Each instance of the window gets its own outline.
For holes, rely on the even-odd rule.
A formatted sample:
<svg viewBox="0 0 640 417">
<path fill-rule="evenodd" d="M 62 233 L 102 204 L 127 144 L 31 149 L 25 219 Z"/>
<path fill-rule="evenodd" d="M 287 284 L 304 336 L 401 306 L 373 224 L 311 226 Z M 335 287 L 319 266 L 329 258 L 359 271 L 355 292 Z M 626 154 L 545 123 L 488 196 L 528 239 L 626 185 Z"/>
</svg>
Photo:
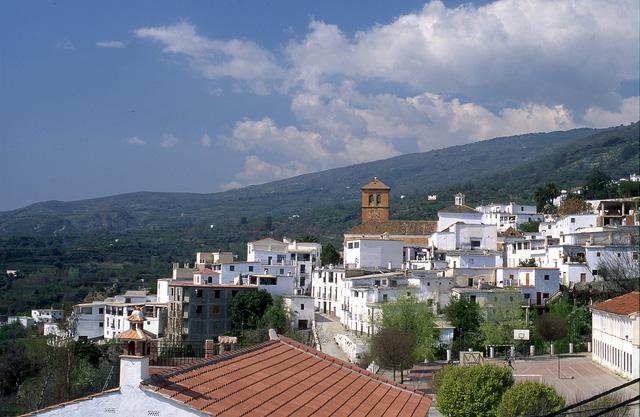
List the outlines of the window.
<svg viewBox="0 0 640 417">
<path fill-rule="evenodd" d="M 230 271 L 235 271 L 235 265 L 230 265 L 229 268 Z"/>
<path fill-rule="evenodd" d="M 601 253 L 600 252 L 596 252 L 596 256 L 599 257 L 601 256 Z"/>
<path fill-rule="evenodd" d="M 382 202 L 382 198 L 380 194 L 379 193 L 376 197 L 376 201 L 377 205 L 380 205 Z"/>
<path fill-rule="evenodd" d="M 305 264 L 301 264 L 300 267 L 300 272 L 303 273 L 304 273 L 306 269 L 306 265 Z"/>
<path fill-rule="evenodd" d="M 580 273 L 580 282 L 586 282 L 586 273 Z"/>
<path fill-rule="evenodd" d="M 90 307 L 82 307 L 80 310 L 81 314 L 92 314 L 92 308 Z"/>
<path fill-rule="evenodd" d="M 214 290 L 214 298 L 220 298 L 221 296 L 221 290 Z"/>
<path fill-rule="evenodd" d="M 544 276 L 544 280 L 547 281 L 549 280 L 549 275 L 545 274 Z"/>
<path fill-rule="evenodd" d="M 300 310 L 304 310 L 305 307 L 304 304 L 301 304 Z"/>
<path fill-rule="evenodd" d="M 373 205 L 374 203 L 374 197 L 373 195 L 369 195 L 369 205 Z"/>
<path fill-rule="evenodd" d="M 102 327 L 100 328 L 104 327 L 104 323 L 102 322 L 100 322 L 99 325 L 99 327 Z"/>
<path fill-rule="evenodd" d="M 543 299 L 545 299 L 549 298 L 549 293 L 543 293 Z"/>
<path fill-rule="evenodd" d="M 350 242 L 348 244 L 348 249 L 353 249 L 353 244 L 354 243 Z"/>
<path fill-rule="evenodd" d="M 375 280 L 374 283 L 375 286 L 379 286 L 380 284 L 380 280 Z"/>
<path fill-rule="evenodd" d="M 592 270 L 592 275 L 594 275 L 594 276 L 598 275 L 598 270 L 596 269 L 594 270 Z"/>
<path fill-rule="evenodd" d="M 284 274 L 284 269 L 282 268 L 280 269 L 279 270 L 279 274 L 282 275 Z"/>
<path fill-rule="evenodd" d="M 471 247 L 474 248 L 479 248 L 481 245 L 481 240 L 473 239 L 471 241 Z"/>
<path fill-rule="evenodd" d="M 202 305 L 197 305 L 196 308 L 196 313 L 200 314 L 201 312 L 202 314 Z"/>
<path fill-rule="evenodd" d="M 388 300 L 388 296 L 387 294 L 383 294 L 383 302 L 387 302 Z"/>
<path fill-rule="evenodd" d="M 235 297 L 237 295 L 238 291 L 239 290 L 232 290 L 232 297 Z"/>
<path fill-rule="evenodd" d="M 104 312 L 104 307 L 103 309 L 102 307 L 98 309 L 98 313 L 101 314 L 105 313 Z"/>
<path fill-rule="evenodd" d="M 212 306 L 212 314 L 219 314 L 220 312 L 220 306 L 221 305 L 215 304 L 213 305 Z"/>
<path fill-rule="evenodd" d="M 638 258 L 638 254 L 637 252 L 633 252 L 632 257 L 633 260 L 637 260 Z"/>
<path fill-rule="evenodd" d="M 254 267 L 252 266 L 248 266 L 248 270 L 249 272 L 253 272 L 254 271 Z"/>
<path fill-rule="evenodd" d="M 353 248 L 354 247 L 355 249 L 359 248 L 359 243 L 361 242 L 354 242 Z"/>
<path fill-rule="evenodd" d="M 195 292 L 195 296 L 201 298 L 203 294 L 203 290 L 201 289 L 196 289 Z"/>
<path fill-rule="evenodd" d="M 476 302 L 476 295 L 472 295 L 471 294 L 470 299 L 472 302 Z"/>
</svg>

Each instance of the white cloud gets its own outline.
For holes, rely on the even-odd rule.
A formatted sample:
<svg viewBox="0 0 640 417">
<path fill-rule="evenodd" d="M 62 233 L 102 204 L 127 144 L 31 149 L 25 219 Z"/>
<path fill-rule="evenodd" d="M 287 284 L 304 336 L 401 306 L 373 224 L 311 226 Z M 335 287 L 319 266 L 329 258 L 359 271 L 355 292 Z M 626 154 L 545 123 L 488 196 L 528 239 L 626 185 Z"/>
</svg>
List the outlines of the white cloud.
<svg viewBox="0 0 640 417">
<path fill-rule="evenodd" d="M 75 50 L 75 46 L 71 41 L 65 40 L 67 41 L 61 41 L 57 42 L 55 46 L 57 49 L 68 50 Z"/>
<path fill-rule="evenodd" d="M 532 102 L 550 105 L 557 103 L 579 108 L 597 100 L 615 104 L 620 79 L 638 79 L 640 37 L 637 0 L 626 0 L 613 3 L 594 0 L 564 1 L 522 0 L 501 0 L 479 7 L 468 5 L 450 9 L 437 1 L 429 2 L 421 11 L 401 16 L 389 24 L 375 26 L 349 37 L 336 26 L 318 21 L 311 22 L 308 35 L 301 41 L 291 43 L 285 52 L 292 64 L 292 81 L 314 91 L 332 77 L 389 81 L 407 85 L 419 91 L 439 92 L 448 95 L 464 93 L 467 98 L 484 106 L 502 106 L 511 102 Z"/>
<path fill-rule="evenodd" d="M 121 48 L 125 46 L 124 42 L 120 41 L 112 40 L 101 40 L 103 41 L 98 41 L 96 42 L 96 46 L 100 48 Z"/>
<path fill-rule="evenodd" d="M 224 91 L 268 95 L 275 89 L 291 97 L 291 121 L 279 125 L 265 111 L 265 116 L 237 121 L 227 139 L 231 146 L 248 155 L 243 168 L 227 186 L 235 187 L 301 173 L 393 156 L 403 152 L 423 151 L 494 137 L 538 131 L 563 130 L 581 126 L 607 126 L 639 120 L 639 98 L 622 99 L 619 93 L 620 81 L 638 78 L 640 63 L 638 6 L 636 0 L 622 0 L 614 3 L 595 0 L 570 0 L 550 2 L 545 0 L 498 0 L 482 6 L 466 5 L 449 9 L 438 1 L 429 2 L 420 10 L 351 34 L 343 32 L 338 26 L 313 20 L 305 36 L 291 41 L 279 53 L 273 53 L 248 40 L 223 40 L 207 38 L 185 21 L 172 25 L 137 29 L 134 35 L 161 43 L 165 52 L 185 56 L 192 68 L 210 80 L 228 79 Z M 209 94 L 219 95 L 223 87 L 215 87 Z"/>
<path fill-rule="evenodd" d="M 146 145 L 146 142 L 143 140 L 137 137 L 132 137 L 125 140 L 125 142 L 129 145 L 138 146 L 142 146 Z"/>
<path fill-rule="evenodd" d="M 162 139 L 160 143 L 160 147 L 165 148 L 167 149 L 172 148 L 178 143 L 178 138 L 176 138 L 173 134 L 167 133 L 169 134 L 164 134 L 162 135 Z"/>
<path fill-rule="evenodd" d="M 623 124 L 628 124 L 640 120 L 640 96 L 626 98 L 622 101 L 618 111 L 609 111 L 596 106 L 591 107 L 585 112 L 584 120 L 590 125 L 594 127 L 608 127 Z"/>
<path fill-rule="evenodd" d="M 222 185 L 223 190 L 238 188 L 250 184 L 259 184 L 303 174 L 307 172 L 301 165 L 295 164 L 290 167 L 283 167 L 266 162 L 256 155 L 250 155 L 245 158 L 244 169 L 234 176 L 236 180 Z"/>
<path fill-rule="evenodd" d="M 238 39 L 224 40 L 209 39 L 197 34 L 194 26 L 185 21 L 173 25 L 141 28 L 134 30 L 134 34 L 140 38 L 153 40 L 164 44 L 164 52 L 183 55 L 188 58 L 192 67 L 208 79 L 232 78 L 246 82 L 248 86 L 260 94 L 266 94 L 270 89 L 266 82 L 282 76 L 282 70 L 278 65 L 273 55 L 253 42 Z"/>
<path fill-rule="evenodd" d="M 211 139 L 210 137 L 206 132 L 201 138 L 200 142 L 202 147 L 210 147 L 211 145 Z"/>
</svg>

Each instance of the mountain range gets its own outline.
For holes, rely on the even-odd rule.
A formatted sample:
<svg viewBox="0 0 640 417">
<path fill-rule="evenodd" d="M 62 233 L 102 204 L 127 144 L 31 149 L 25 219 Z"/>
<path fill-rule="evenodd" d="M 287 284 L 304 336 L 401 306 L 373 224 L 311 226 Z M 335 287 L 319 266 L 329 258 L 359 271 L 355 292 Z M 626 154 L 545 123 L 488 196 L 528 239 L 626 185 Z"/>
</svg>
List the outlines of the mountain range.
<svg viewBox="0 0 640 417">
<path fill-rule="evenodd" d="M 127 232 L 158 229 L 164 227 L 232 223 L 264 216 L 298 216 L 324 209 L 347 208 L 357 214 L 360 186 L 376 175 L 391 187 L 397 216 L 414 217 L 431 213 L 443 204 L 427 205 L 424 194 L 439 194 L 439 200 L 452 200 L 450 193 L 457 189 L 464 190 L 470 202 L 477 203 L 518 198 L 529 200 L 533 188 L 553 181 L 564 187 L 578 184 L 589 171 L 597 168 L 615 178 L 638 172 L 639 150 L 639 123 L 629 125 L 599 130 L 586 128 L 547 133 L 537 133 L 498 138 L 328 170 L 229 191 L 207 194 L 160 192 L 139 192 L 71 202 L 51 201 L 36 203 L 20 209 L 0 213 L 0 236 L 33 235 L 40 236 L 93 234 L 103 232 Z"/>
</svg>

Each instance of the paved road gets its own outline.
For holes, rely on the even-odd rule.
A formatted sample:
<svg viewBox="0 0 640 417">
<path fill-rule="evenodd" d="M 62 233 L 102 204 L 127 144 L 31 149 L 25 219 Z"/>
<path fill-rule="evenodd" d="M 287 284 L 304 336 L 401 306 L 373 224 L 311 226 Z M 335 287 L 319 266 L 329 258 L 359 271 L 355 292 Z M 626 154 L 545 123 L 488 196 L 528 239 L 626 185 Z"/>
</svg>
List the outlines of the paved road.
<svg viewBox="0 0 640 417">
<path fill-rule="evenodd" d="M 333 320 L 327 316 L 316 313 L 315 318 L 316 329 L 320 343 L 320 350 L 325 353 L 342 360 L 349 361 L 348 357 L 338 346 L 333 337 L 338 334 L 346 334 L 346 331 L 339 322 Z"/>
<path fill-rule="evenodd" d="M 515 360 L 513 373 L 515 381 L 532 380 L 546 383 L 555 387 L 558 394 L 564 397 L 568 404 L 574 403 L 620 385 L 628 381 L 616 375 L 612 372 L 594 363 L 588 355 L 561 357 L 560 362 L 560 378 L 558 374 L 558 360 L 554 358 L 539 358 L 532 360 Z M 627 398 L 638 395 L 638 387 L 630 386 L 617 393 L 621 396 Z"/>
</svg>

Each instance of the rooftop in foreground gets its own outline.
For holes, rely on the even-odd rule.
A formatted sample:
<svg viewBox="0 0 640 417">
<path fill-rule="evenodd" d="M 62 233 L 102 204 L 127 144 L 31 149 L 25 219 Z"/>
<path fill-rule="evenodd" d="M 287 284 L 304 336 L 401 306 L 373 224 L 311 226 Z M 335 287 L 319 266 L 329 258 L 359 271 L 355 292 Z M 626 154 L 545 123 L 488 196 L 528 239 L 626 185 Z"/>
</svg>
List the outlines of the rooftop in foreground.
<svg viewBox="0 0 640 417">
<path fill-rule="evenodd" d="M 310 415 L 323 416 L 426 416 L 431 404 L 431 398 L 411 388 L 396 383 L 281 336 L 279 340 L 273 340 L 176 370 L 154 375 L 143 383 L 143 389 L 151 390 L 168 398 L 210 415 L 221 416 L 238 416 L 242 415 L 261 416 L 306 416 Z"/>
</svg>

